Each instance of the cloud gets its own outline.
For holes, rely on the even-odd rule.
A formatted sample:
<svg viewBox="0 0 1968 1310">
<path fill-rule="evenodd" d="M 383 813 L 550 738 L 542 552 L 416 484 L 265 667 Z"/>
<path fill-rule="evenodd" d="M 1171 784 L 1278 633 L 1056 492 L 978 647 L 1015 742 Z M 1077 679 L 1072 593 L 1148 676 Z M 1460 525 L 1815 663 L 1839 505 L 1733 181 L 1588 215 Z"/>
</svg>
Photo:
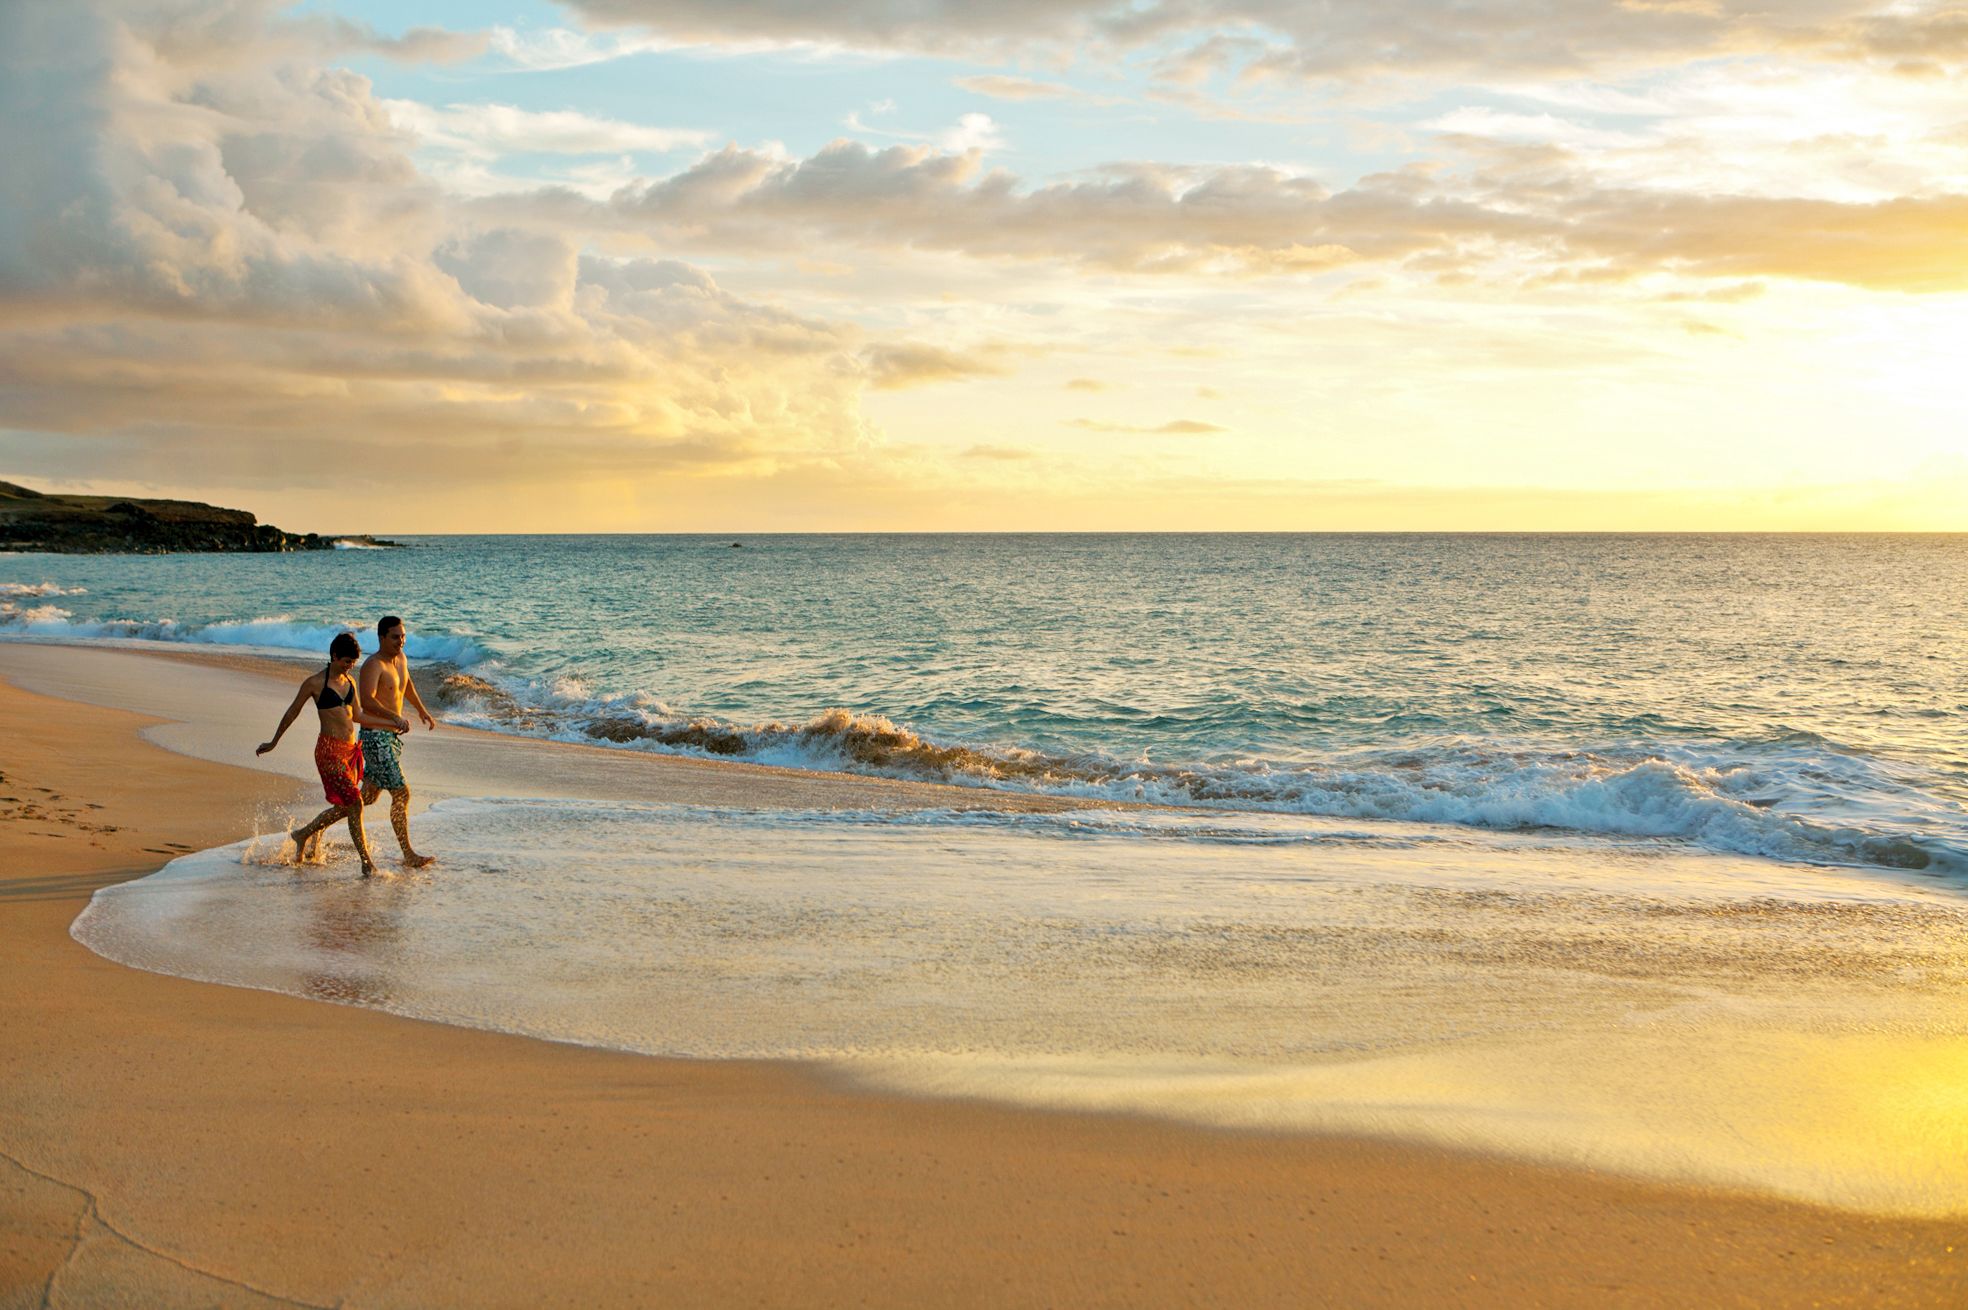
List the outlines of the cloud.
<svg viewBox="0 0 1968 1310">
<path fill-rule="evenodd" d="M 992 74 L 982 74 L 955 78 L 955 85 L 974 93 L 1011 101 L 1037 101 L 1060 100 L 1099 106 L 1107 106 L 1128 103 L 1125 97 L 1106 96 L 1082 90 L 1063 83 L 1041 81 L 1019 76 Z"/>
<path fill-rule="evenodd" d="M 678 259 L 583 254 L 581 236 L 550 224 L 485 223 L 418 173 L 399 124 L 359 75 L 322 66 L 323 51 L 346 47 L 346 34 L 282 22 L 265 6 L 209 2 L 136 10 L 33 4 L 0 11 L 0 270 L 0 448 L 22 472 L 185 480 L 188 470 L 219 470 L 237 486 L 354 485 L 355 469 L 380 465 L 449 486 L 556 485 L 572 479 L 735 471 L 751 476 L 852 461 L 875 444 L 858 405 L 869 371 L 862 330 L 746 299 Z M 462 114 L 433 110 L 441 129 L 565 150 L 669 140 L 653 130 L 578 115 Z M 938 358 L 891 339 L 873 357 L 891 381 L 935 370 Z"/>
<path fill-rule="evenodd" d="M 1157 425 L 1129 425 L 1079 418 L 1066 421 L 1066 425 L 1088 431 L 1145 435 L 1210 435 L 1224 432 L 1228 430 L 1217 425 L 1195 420 L 1173 420 Z"/>
<path fill-rule="evenodd" d="M 299 24 L 322 33 L 324 49 L 346 50 L 379 55 L 406 63 L 458 63 L 481 56 L 490 46 L 490 32 L 461 32 L 426 26 L 412 28 L 395 37 L 383 36 L 367 26 L 344 18 L 311 17 L 297 20 Z"/>
<path fill-rule="evenodd" d="M 962 458 L 1007 462 L 1029 461 L 1037 457 L 1037 453 L 1029 448 L 984 444 L 975 444 L 962 451 Z"/>
<path fill-rule="evenodd" d="M 957 123 L 941 132 L 930 133 L 877 128 L 863 122 L 858 111 L 848 113 L 843 122 L 845 126 L 856 133 L 898 140 L 925 143 L 939 151 L 952 154 L 985 153 L 1003 149 L 1006 144 L 998 124 L 984 113 L 972 112 L 961 115 Z M 888 113 L 894 110 L 892 103 L 884 101 L 885 107 L 876 107 L 875 112 Z"/>
<path fill-rule="evenodd" d="M 866 367 L 871 386 L 877 390 L 898 390 L 927 384 L 985 376 L 1001 376 L 1010 371 L 996 361 L 975 355 L 966 355 L 921 344 L 875 344 L 863 351 L 861 357 Z"/>
<path fill-rule="evenodd" d="M 1326 190 L 1314 180 L 1255 166 L 1200 170 L 1149 164 L 1116 164 L 1083 181 L 1061 182 L 1024 191 L 1008 172 L 983 172 L 979 151 L 944 152 L 913 145 L 874 150 L 855 141 L 837 141 L 806 160 L 789 160 L 731 145 L 679 173 L 620 193 L 603 208 L 584 208 L 548 195 L 492 207 L 492 212 L 556 212 L 575 224 L 622 227 L 712 250 L 773 250 L 840 241 L 873 248 L 947 250 L 985 257 L 1053 259 L 1137 272 L 1317 271 L 1362 258 L 1427 249 L 1440 234 L 1467 221 L 1456 207 L 1440 203 L 1408 218 L 1407 230 L 1383 231 L 1358 200 L 1348 204 L 1347 243 L 1332 240 Z M 1507 216 L 1491 215 L 1487 226 L 1508 226 Z"/>
<path fill-rule="evenodd" d="M 1074 378 L 1063 384 L 1068 391 L 1093 392 L 1102 392 L 1109 389 L 1109 384 L 1099 380 L 1090 378 Z"/>
<path fill-rule="evenodd" d="M 452 104 L 440 107 L 412 100 L 392 99 L 380 102 L 393 123 L 412 137 L 432 174 L 450 192 L 466 195 L 498 193 L 542 184 L 542 179 L 501 173 L 500 165 L 511 156 L 617 156 L 615 160 L 589 161 L 548 172 L 546 180 L 601 199 L 635 180 L 639 172 L 628 159 L 631 154 L 672 152 L 704 145 L 711 135 L 705 131 L 638 124 L 571 111 L 529 111 L 502 104 Z"/>
<path fill-rule="evenodd" d="M 607 62 L 634 55 L 673 48 L 673 43 L 652 38 L 616 33 L 588 33 L 565 28 L 553 28 L 525 32 L 506 26 L 493 26 L 488 35 L 488 47 L 518 68 L 530 71 L 555 71 Z"/>
<path fill-rule="evenodd" d="M 676 42 L 713 45 L 805 44 L 857 50 L 917 53 L 992 61 L 1088 54 L 1115 60 L 1135 51 L 1155 51 L 1165 81 L 1193 87 L 1204 78 L 1227 74 L 1245 82 L 1283 78 L 1359 82 L 1375 78 L 1438 79 L 1473 74 L 1493 79 L 1640 71 L 1761 51 L 1788 51 L 1819 59 L 1956 63 L 1968 52 L 1968 20 L 1958 8 L 1917 9 L 1869 0 L 1802 0 L 1779 8 L 1747 0 L 1610 2 L 1603 0 L 1409 0 L 1373 5 L 1307 5 L 1291 0 L 1010 0 L 989 5 L 939 3 L 899 6 L 888 0 L 850 0 L 819 6 L 795 0 L 570 0 L 572 8 L 597 26 L 646 33 Z"/>
<path fill-rule="evenodd" d="M 396 99 L 381 102 L 393 121 L 425 143 L 468 152 L 481 150 L 489 155 L 512 152 L 595 154 L 631 151 L 663 153 L 703 145 L 711 134 L 701 130 L 658 127 L 592 116 L 574 110 L 530 111 L 502 104 L 452 104 L 441 108 L 415 101 Z"/>
<path fill-rule="evenodd" d="M 986 170 L 978 153 L 836 141 L 804 160 L 728 146 L 675 174 L 622 190 L 601 203 L 549 192 L 483 201 L 488 221 L 523 216 L 710 252 L 741 254 L 849 246 L 879 253 L 945 252 L 986 260 L 1041 260 L 1103 271 L 1210 278 L 1320 275 L 1374 263 L 1442 285 L 1605 284 L 1655 275 L 1697 279 L 1793 278 L 1884 290 L 1935 292 L 1968 289 L 1968 263 L 1955 256 L 1968 195 L 1932 194 L 1863 204 L 1806 197 L 1726 195 L 1601 185 L 1571 151 L 1545 146 L 1492 146 L 1463 169 L 1419 168 L 1372 175 L 1336 193 L 1309 176 L 1261 165 L 1181 166 L 1140 162 L 1111 164 L 1071 180 L 1028 187 L 1007 170 Z"/>
</svg>

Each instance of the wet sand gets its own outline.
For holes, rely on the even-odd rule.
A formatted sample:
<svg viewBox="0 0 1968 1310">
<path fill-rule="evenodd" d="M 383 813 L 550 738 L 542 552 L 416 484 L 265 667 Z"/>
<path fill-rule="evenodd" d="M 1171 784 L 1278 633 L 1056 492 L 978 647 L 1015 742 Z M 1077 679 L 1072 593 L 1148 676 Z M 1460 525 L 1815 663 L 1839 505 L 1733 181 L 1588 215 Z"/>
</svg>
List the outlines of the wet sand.
<svg viewBox="0 0 1968 1310">
<path fill-rule="evenodd" d="M 1149 1120 L 868 1095 L 794 1065 L 666 1060 L 564 1046 L 132 971 L 93 956 L 66 933 L 96 887 L 149 873 L 176 852 L 228 842 L 319 807 L 296 726 L 268 770 L 231 765 L 268 734 L 301 671 L 92 651 L 0 648 L 0 1305 L 1209 1305 L 1968 1305 L 1968 1229 L 1961 1222 L 1890 1219 L 1362 1139 L 1218 1132 Z M 448 730 L 412 745 L 427 800 L 513 776 L 516 757 L 545 791 L 719 804 L 948 805 L 949 790 L 531 743 Z"/>
</svg>

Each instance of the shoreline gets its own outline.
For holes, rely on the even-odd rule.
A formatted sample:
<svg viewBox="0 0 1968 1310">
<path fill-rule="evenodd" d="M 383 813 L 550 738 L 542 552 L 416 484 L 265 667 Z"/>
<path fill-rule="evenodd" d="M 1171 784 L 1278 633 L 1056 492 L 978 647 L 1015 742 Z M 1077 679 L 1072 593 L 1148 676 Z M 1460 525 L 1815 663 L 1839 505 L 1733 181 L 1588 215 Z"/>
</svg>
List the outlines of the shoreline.
<svg viewBox="0 0 1968 1310">
<path fill-rule="evenodd" d="M 1209 1304 L 1959 1304 L 1968 1293 L 1955 1222 L 1890 1219 L 1363 1138 L 1236 1132 L 1130 1117 L 915 1098 L 856 1089 L 794 1064 L 673 1060 L 541 1041 L 128 970 L 85 951 L 66 930 L 96 887 L 150 873 L 173 854 L 238 839 L 281 805 L 312 805 L 293 768 L 271 773 L 164 750 L 210 746 L 211 728 L 22 690 L 20 647 L 0 647 L 0 773 L 14 802 L 0 825 L 6 966 L 0 966 L 1 1306 L 127 1299 L 255 1304 L 262 1295 L 313 1304 L 620 1302 Z M 1017 795 L 535 742 L 581 780 L 655 800 L 727 789 L 759 805 L 793 792 L 839 806 L 1018 803 Z M 423 801 L 472 776 L 474 741 L 418 757 L 436 779 Z M 58 648 L 69 681 L 113 676 Z M 201 652 L 165 656 L 212 672 Z"/>
</svg>

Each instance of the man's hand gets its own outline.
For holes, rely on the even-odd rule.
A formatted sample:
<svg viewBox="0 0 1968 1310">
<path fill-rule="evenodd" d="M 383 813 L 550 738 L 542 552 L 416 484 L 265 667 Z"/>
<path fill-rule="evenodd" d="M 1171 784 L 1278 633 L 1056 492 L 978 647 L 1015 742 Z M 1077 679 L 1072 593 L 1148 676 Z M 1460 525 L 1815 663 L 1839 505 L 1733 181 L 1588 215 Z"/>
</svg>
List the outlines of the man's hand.
<svg viewBox="0 0 1968 1310">
<path fill-rule="evenodd" d="M 399 714 L 395 716 L 396 730 L 399 733 L 408 733 L 410 726 L 407 718 Z"/>
<path fill-rule="evenodd" d="M 437 721 L 423 706 L 418 706 L 417 711 L 426 729 L 434 731 L 439 726 Z"/>
</svg>

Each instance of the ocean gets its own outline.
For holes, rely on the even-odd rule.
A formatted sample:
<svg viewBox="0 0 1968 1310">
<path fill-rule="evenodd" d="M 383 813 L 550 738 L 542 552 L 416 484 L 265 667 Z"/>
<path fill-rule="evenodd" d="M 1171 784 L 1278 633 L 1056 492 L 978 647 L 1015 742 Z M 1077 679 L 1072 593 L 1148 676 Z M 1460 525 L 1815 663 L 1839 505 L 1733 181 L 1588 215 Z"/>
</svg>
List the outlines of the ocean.
<svg viewBox="0 0 1968 1310">
<path fill-rule="evenodd" d="M 1968 537 L 1141 536 L 429 537 L 398 551 L 139 558 L 0 556 L 0 639 L 322 652 L 333 633 L 402 614 L 419 683 L 443 718 L 522 737 L 912 779 L 1077 798 L 1085 807 L 1037 814 L 981 808 L 955 793 L 866 810 L 653 801 L 544 787 L 547 751 L 513 742 L 488 784 L 450 794 L 413 820 L 434 869 L 398 871 L 380 814 L 368 826 L 387 876 L 360 882 L 346 847 L 297 870 L 274 829 L 98 893 L 71 931 L 91 950 L 134 967 L 533 1036 L 675 1057 L 790 1059 L 883 1090 L 1169 1116 L 1222 1127 L 1374 1133 L 1890 1212 L 1968 1214 L 1968 1027 L 1959 1004 L 1968 969 Z M 412 777 L 451 746 L 441 734 L 409 743 Z"/>
<path fill-rule="evenodd" d="M 412 539 L 409 548 L 270 556 L 0 557 L 0 637 L 154 641 L 319 651 L 344 627 L 372 642 L 375 617 L 401 613 L 447 717 L 499 730 L 662 751 L 1117 799 L 1297 814 L 1648 837 L 1784 860 L 1968 877 L 1968 536 L 1434 536 L 1228 535 L 451 537 Z"/>
</svg>

